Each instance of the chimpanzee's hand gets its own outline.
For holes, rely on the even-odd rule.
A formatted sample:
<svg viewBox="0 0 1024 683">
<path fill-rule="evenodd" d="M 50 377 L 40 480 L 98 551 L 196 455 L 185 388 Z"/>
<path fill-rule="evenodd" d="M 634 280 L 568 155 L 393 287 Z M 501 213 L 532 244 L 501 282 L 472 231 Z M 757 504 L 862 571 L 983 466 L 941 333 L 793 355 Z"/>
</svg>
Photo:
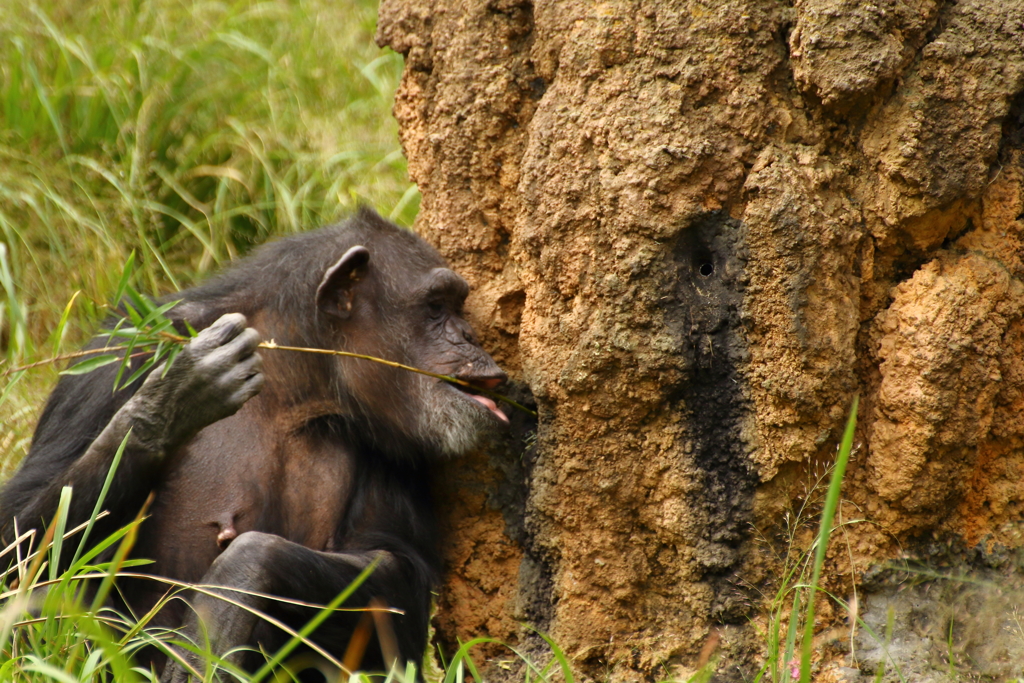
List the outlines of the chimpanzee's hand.
<svg viewBox="0 0 1024 683">
<path fill-rule="evenodd" d="M 260 339 L 257 330 L 246 327 L 246 318 L 237 312 L 223 316 L 192 339 L 177 356 L 165 374 L 163 364 L 155 368 L 126 406 L 130 416 L 133 441 L 151 451 L 167 453 L 186 442 L 205 427 L 233 414 L 248 400 L 260 391 L 264 383 L 261 358 L 256 352 Z"/>
</svg>

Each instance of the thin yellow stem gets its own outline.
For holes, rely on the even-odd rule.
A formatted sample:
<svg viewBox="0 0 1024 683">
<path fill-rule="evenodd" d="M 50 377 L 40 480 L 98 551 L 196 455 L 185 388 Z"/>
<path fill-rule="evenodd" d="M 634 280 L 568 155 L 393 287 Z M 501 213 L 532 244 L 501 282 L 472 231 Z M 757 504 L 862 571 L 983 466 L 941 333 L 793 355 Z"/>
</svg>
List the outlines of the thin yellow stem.
<svg viewBox="0 0 1024 683">
<path fill-rule="evenodd" d="M 260 348 L 321 354 L 355 358 L 367 360 L 388 366 L 420 374 L 469 388 L 474 391 L 502 401 L 536 418 L 537 413 L 531 410 L 509 398 L 461 379 L 452 376 L 435 373 L 399 363 L 368 355 L 335 350 L 309 348 L 305 347 L 295 347 L 279 345 L 272 341 L 259 343 Z"/>
<path fill-rule="evenodd" d="M 120 345 L 85 350 L 56 356 L 35 362 L 7 369 L 0 376 L 5 377 L 12 374 L 39 367 L 46 365 L 98 354 L 121 351 L 125 350 L 128 346 Z M 136 344 L 144 346 L 145 344 Z"/>
<path fill-rule="evenodd" d="M 452 376 L 435 373 L 373 356 L 343 351 L 279 345 L 272 340 L 259 343 L 259 348 L 356 358 L 378 363 L 391 367 L 420 374 L 468 388 L 472 390 L 503 402 L 533 417 L 537 416 L 536 412 L 507 397 L 469 382 Z M 19 372 L 50 364 L 103 353 L 122 351 L 129 347 L 123 345 L 86 350 L 60 355 L 43 360 L 5 370 L 0 376 L 4 377 Z M 161 336 L 177 343 L 186 343 L 188 339 L 162 331 Z M 135 347 L 151 345 L 156 342 L 140 342 Z M 143 354 L 133 354 L 134 357 Z"/>
</svg>

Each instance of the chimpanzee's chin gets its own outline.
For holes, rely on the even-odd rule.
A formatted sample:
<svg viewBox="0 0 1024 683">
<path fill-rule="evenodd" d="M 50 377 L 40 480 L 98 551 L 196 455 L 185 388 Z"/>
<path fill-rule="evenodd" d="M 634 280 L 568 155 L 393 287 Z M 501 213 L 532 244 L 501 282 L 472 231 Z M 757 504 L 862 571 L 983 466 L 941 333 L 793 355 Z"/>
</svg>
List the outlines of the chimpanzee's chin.
<svg viewBox="0 0 1024 683">
<path fill-rule="evenodd" d="M 482 406 L 471 399 L 447 387 L 438 387 L 439 391 L 433 392 L 432 399 L 420 415 L 420 432 L 423 442 L 429 445 L 430 449 L 444 457 L 457 457 L 466 454 L 479 447 L 500 428 L 501 423 Z"/>
</svg>

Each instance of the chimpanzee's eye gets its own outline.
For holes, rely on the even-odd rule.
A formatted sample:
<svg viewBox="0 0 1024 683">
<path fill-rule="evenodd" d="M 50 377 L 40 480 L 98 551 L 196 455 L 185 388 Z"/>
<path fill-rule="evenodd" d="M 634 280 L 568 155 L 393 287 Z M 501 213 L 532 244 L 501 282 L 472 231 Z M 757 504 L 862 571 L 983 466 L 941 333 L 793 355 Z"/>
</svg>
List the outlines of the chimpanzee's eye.
<svg viewBox="0 0 1024 683">
<path fill-rule="evenodd" d="M 427 307 L 429 316 L 433 319 L 439 319 L 445 315 L 445 305 L 440 301 L 435 300 L 428 302 Z"/>
</svg>

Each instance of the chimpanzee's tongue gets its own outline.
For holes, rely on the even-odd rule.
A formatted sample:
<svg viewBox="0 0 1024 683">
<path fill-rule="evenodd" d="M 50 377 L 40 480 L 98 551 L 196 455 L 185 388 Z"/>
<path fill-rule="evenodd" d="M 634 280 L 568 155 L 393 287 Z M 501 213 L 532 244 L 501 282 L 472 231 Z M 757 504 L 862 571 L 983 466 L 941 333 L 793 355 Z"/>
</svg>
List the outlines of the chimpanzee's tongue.
<svg viewBox="0 0 1024 683">
<path fill-rule="evenodd" d="M 485 407 L 501 419 L 503 422 L 508 423 L 509 421 L 508 417 L 498 409 L 494 401 L 488 397 L 477 394 L 470 394 L 471 398 L 482 404 Z"/>
</svg>

